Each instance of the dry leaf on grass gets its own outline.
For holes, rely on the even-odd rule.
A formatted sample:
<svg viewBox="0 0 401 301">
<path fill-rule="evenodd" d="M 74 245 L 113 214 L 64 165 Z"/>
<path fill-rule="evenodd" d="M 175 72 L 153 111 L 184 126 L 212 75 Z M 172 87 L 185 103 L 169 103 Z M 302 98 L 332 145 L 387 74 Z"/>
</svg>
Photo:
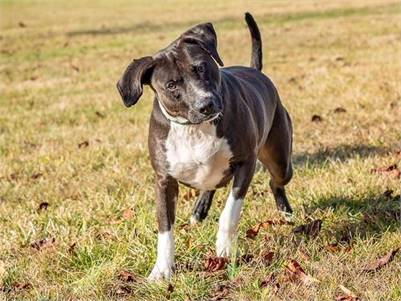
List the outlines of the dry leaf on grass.
<svg viewBox="0 0 401 301">
<path fill-rule="evenodd" d="M 323 221 L 319 219 L 318 219 L 306 224 L 305 224 L 298 226 L 293 229 L 293 233 L 296 234 L 305 234 L 305 235 L 313 237 L 313 238 L 317 236 L 321 229 L 321 226 Z"/>
<path fill-rule="evenodd" d="M 323 120 L 323 119 L 320 115 L 316 115 L 316 114 L 312 116 L 311 121 L 317 123 L 322 122 Z"/>
<path fill-rule="evenodd" d="M 397 178 L 400 178 L 401 174 L 400 170 L 398 168 L 397 164 L 392 164 L 392 165 L 385 167 L 380 167 L 371 169 L 371 173 L 392 174 L 390 175 L 392 175 Z"/>
<path fill-rule="evenodd" d="M 228 258 L 222 257 L 209 257 L 205 259 L 204 268 L 205 271 L 208 272 L 214 272 L 225 269 L 226 266 L 228 262 Z"/>
<path fill-rule="evenodd" d="M 344 293 L 339 295 L 334 299 L 337 301 L 360 301 L 360 298 L 355 295 L 354 293 L 344 286 L 343 285 L 339 285 L 339 287 L 343 292 Z"/>
<path fill-rule="evenodd" d="M 367 265 L 367 267 L 362 270 L 365 272 L 375 272 L 379 270 L 393 260 L 396 254 L 400 249 L 401 248 L 396 248 L 388 253 L 384 256 L 371 263 Z"/>
<path fill-rule="evenodd" d="M 134 282 L 135 278 L 136 278 L 134 274 L 129 271 L 125 270 L 121 271 L 118 275 L 118 279 L 122 280 L 120 281 L 129 282 Z"/>
<path fill-rule="evenodd" d="M 330 244 L 329 244 L 324 248 L 328 251 L 332 253 L 343 252 L 350 252 L 352 250 L 351 246 L 343 246 L 337 243 L 332 243 Z"/>
<path fill-rule="evenodd" d="M 309 275 L 308 276 L 298 262 L 292 259 L 291 259 L 287 265 L 286 266 L 286 274 L 289 280 L 293 282 L 301 281 L 304 284 L 308 286 L 314 284 L 319 283 L 320 281 L 313 277 Z"/>
<path fill-rule="evenodd" d="M 54 246 L 55 242 L 55 238 L 54 237 L 52 238 L 47 238 L 41 239 L 36 241 L 31 244 L 31 247 L 39 251 L 49 248 Z"/>
<path fill-rule="evenodd" d="M 38 207 L 38 211 L 43 211 L 48 209 L 49 205 L 49 203 L 47 202 L 43 202 L 41 203 L 40 203 Z"/>
<path fill-rule="evenodd" d="M 211 297 L 207 300 L 213 301 L 217 301 L 226 300 L 226 299 L 230 292 L 230 286 L 226 283 L 218 283 L 214 289 L 213 289 Z"/>
<path fill-rule="evenodd" d="M 280 284 L 277 281 L 276 275 L 274 273 L 270 273 L 267 277 L 260 282 L 259 287 L 261 288 L 265 288 L 269 286 L 273 288 L 273 293 L 275 293 L 276 294 L 280 288 Z"/>
<path fill-rule="evenodd" d="M 342 107 L 338 107 L 334 109 L 334 113 L 346 113 L 347 112 L 345 108 Z"/>
<path fill-rule="evenodd" d="M 274 252 L 273 252 L 269 251 L 271 252 L 266 252 L 262 253 L 261 258 L 263 264 L 267 266 L 269 265 L 273 262 L 274 254 L 275 256 Z"/>
<path fill-rule="evenodd" d="M 85 148 L 89 146 L 89 141 L 85 140 L 86 141 L 83 141 L 78 144 L 78 148 Z"/>
<path fill-rule="evenodd" d="M 32 175 L 31 178 L 31 179 L 35 180 L 38 179 L 43 176 L 43 173 L 36 173 Z"/>
<path fill-rule="evenodd" d="M 261 228 L 266 229 L 273 225 L 292 225 L 292 223 L 285 220 L 267 220 L 267 221 L 260 223 L 251 228 L 246 231 L 246 237 L 251 239 L 255 238 L 258 234 Z"/>
<path fill-rule="evenodd" d="M 129 209 L 124 210 L 122 214 L 122 217 L 127 220 L 132 218 L 134 216 L 134 212 L 132 208 L 127 208 Z"/>
</svg>

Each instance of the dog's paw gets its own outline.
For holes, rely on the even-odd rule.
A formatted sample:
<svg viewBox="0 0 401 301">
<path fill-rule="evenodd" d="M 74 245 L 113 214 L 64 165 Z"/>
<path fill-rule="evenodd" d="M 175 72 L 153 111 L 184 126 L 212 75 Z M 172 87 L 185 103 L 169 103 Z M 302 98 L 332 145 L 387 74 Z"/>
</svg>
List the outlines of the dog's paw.
<svg viewBox="0 0 401 301">
<path fill-rule="evenodd" d="M 152 270 L 152 271 L 148 277 L 148 280 L 151 281 L 156 281 L 164 279 L 170 279 L 173 273 L 173 268 L 166 265 L 161 266 L 161 265 L 156 264 Z"/>
<path fill-rule="evenodd" d="M 232 240 L 230 237 L 230 235 L 228 233 L 222 232 L 219 231 L 217 236 L 216 245 L 216 255 L 219 257 L 229 257 L 231 252 L 231 248 Z"/>
<path fill-rule="evenodd" d="M 201 220 L 199 219 L 194 215 L 192 215 L 190 219 L 190 224 L 193 225 L 200 223 L 201 223 Z"/>
</svg>

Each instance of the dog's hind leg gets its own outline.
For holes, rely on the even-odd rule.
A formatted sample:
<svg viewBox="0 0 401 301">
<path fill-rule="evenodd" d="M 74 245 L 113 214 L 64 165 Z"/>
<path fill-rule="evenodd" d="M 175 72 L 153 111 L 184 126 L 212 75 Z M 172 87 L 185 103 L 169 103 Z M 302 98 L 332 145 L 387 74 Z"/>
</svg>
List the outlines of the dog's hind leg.
<svg viewBox="0 0 401 301">
<path fill-rule="evenodd" d="M 212 203 L 213 197 L 215 193 L 215 189 L 210 191 L 203 191 L 199 196 L 194 206 L 192 213 L 191 220 L 191 224 L 194 224 L 203 221 L 207 216 Z"/>
<path fill-rule="evenodd" d="M 271 175 L 270 185 L 275 199 L 277 208 L 285 213 L 290 214 L 293 212 L 286 195 L 284 186 L 291 180 L 293 172 L 292 169 L 291 157 L 292 147 L 292 127 L 290 119 L 287 112 L 281 104 L 278 104 L 274 119 L 273 124 L 265 144 L 261 149 L 258 158 L 269 171 Z"/>
</svg>

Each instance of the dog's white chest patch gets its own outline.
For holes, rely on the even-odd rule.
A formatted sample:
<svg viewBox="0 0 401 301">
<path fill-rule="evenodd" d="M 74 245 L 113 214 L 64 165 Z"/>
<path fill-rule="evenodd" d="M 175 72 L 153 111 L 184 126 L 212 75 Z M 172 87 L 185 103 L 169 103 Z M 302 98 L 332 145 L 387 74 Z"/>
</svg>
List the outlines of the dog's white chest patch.
<svg viewBox="0 0 401 301">
<path fill-rule="evenodd" d="M 166 155 L 169 166 L 169 173 L 178 180 L 200 190 L 213 190 L 222 180 L 225 171 L 229 169 L 229 162 L 232 156 L 230 148 L 225 138 L 218 138 L 216 135 L 216 129 L 215 125 L 208 123 L 197 125 L 183 125 L 172 123 L 166 142 Z"/>
</svg>

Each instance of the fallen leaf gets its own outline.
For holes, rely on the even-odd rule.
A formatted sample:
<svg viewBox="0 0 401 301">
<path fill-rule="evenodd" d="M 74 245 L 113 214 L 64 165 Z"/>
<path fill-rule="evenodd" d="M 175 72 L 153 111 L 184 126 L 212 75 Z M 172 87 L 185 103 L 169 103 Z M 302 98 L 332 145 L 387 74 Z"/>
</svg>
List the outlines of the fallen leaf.
<svg viewBox="0 0 401 301">
<path fill-rule="evenodd" d="M 18 23 L 19 27 L 24 28 L 28 26 L 23 22 L 21 21 Z"/>
<path fill-rule="evenodd" d="M 391 197 L 394 191 L 391 189 L 387 189 L 383 194 L 383 196 L 387 197 L 387 198 Z"/>
<path fill-rule="evenodd" d="M 277 281 L 276 276 L 274 273 L 270 273 L 267 277 L 260 282 L 259 287 L 261 288 L 265 288 L 269 286 L 273 288 L 273 293 L 276 294 L 280 288 L 280 284 Z"/>
<path fill-rule="evenodd" d="M 214 272 L 225 269 L 226 265 L 228 262 L 228 258 L 222 257 L 207 257 L 204 263 L 204 270 L 207 272 Z"/>
<path fill-rule="evenodd" d="M 254 255 L 249 253 L 245 253 L 247 254 L 243 254 L 237 261 L 237 264 L 245 263 L 249 263 L 254 259 Z"/>
<path fill-rule="evenodd" d="M 188 189 L 186 193 L 183 196 L 183 197 L 185 201 L 189 201 L 195 198 L 197 195 L 196 191 L 193 189 Z"/>
<path fill-rule="evenodd" d="M 49 248 L 53 246 L 55 242 L 55 238 L 54 237 L 52 238 L 47 238 L 41 239 L 36 241 L 31 244 L 31 247 L 36 249 L 39 251 Z"/>
<path fill-rule="evenodd" d="M 43 211 L 48 209 L 49 205 L 49 203 L 47 202 L 43 202 L 39 204 L 38 211 Z"/>
<path fill-rule="evenodd" d="M 318 123 L 323 121 L 323 118 L 320 116 L 315 114 L 315 115 L 312 116 L 311 120 L 312 122 L 316 122 Z"/>
<path fill-rule="evenodd" d="M 275 225 L 291 225 L 294 223 L 284 220 L 275 219 L 271 220 L 268 220 L 264 222 L 258 224 L 251 228 L 246 231 L 246 237 L 252 239 L 257 236 L 261 228 L 265 229 L 265 230 L 269 228 L 270 226 Z"/>
<path fill-rule="evenodd" d="M 391 174 L 395 176 L 396 178 L 400 178 L 401 174 L 401 171 L 399 170 L 398 169 L 397 164 L 393 164 L 387 167 L 380 167 L 372 169 L 371 168 L 371 173 L 376 173 Z"/>
<path fill-rule="evenodd" d="M 317 236 L 321 229 L 321 226 L 323 221 L 319 219 L 318 219 L 306 224 L 305 224 L 298 226 L 293 229 L 293 233 L 296 234 L 305 234 L 305 235 L 313 237 L 313 238 Z"/>
<path fill-rule="evenodd" d="M 84 148 L 89 146 L 89 141 L 86 140 L 78 144 L 78 148 Z"/>
<path fill-rule="evenodd" d="M 207 300 L 213 301 L 217 301 L 226 300 L 230 292 L 230 286 L 225 283 L 218 283 L 214 289 L 213 290 L 210 299 Z"/>
<path fill-rule="evenodd" d="M 400 249 L 401 248 L 397 248 L 386 254 L 386 255 L 367 265 L 367 267 L 362 270 L 365 272 L 375 272 L 379 270 L 393 260 L 396 254 Z"/>
<path fill-rule="evenodd" d="M 36 180 L 37 179 L 43 176 L 43 173 L 36 173 L 32 175 L 31 178 L 32 179 Z"/>
<path fill-rule="evenodd" d="M 273 262 L 274 252 L 270 252 L 272 251 L 268 252 L 262 253 L 261 257 L 262 261 L 263 264 L 267 266 L 269 265 Z"/>
<path fill-rule="evenodd" d="M 69 246 L 68 251 L 69 254 L 75 254 L 75 250 L 77 245 L 77 243 L 75 242 Z"/>
<path fill-rule="evenodd" d="M 344 286 L 343 285 L 339 285 L 339 288 L 345 293 L 340 295 L 339 295 L 334 299 L 337 301 L 360 301 L 360 298 L 355 295 L 354 293 Z"/>
<path fill-rule="evenodd" d="M 129 209 L 124 210 L 122 214 L 122 217 L 127 220 L 132 218 L 134 216 L 134 212 L 132 208 L 127 208 Z"/>
<path fill-rule="evenodd" d="M 304 284 L 308 286 L 312 284 L 319 283 L 320 281 L 313 277 L 306 274 L 305 272 L 298 262 L 292 259 L 291 259 L 287 265 L 286 266 L 286 274 L 289 280 L 293 282 L 300 281 Z"/>
<path fill-rule="evenodd" d="M 19 292 L 24 290 L 28 290 L 32 289 L 32 285 L 29 283 L 14 282 L 12 285 L 12 289 L 13 291 L 17 291 Z"/>
<path fill-rule="evenodd" d="M 81 71 L 80 70 L 79 67 L 73 64 L 73 63 L 69 64 L 71 65 L 71 68 L 77 72 Z"/>
<path fill-rule="evenodd" d="M 98 111 L 95 111 L 96 116 L 98 116 L 100 118 L 105 118 L 105 115 L 102 113 Z"/>
<path fill-rule="evenodd" d="M 344 108 L 342 107 L 338 107 L 334 109 L 334 113 L 345 113 L 348 111 Z"/>
<path fill-rule="evenodd" d="M 345 252 L 350 252 L 352 250 L 351 246 L 347 246 L 347 247 L 340 245 L 337 243 L 332 243 L 330 244 L 329 244 L 324 248 L 328 251 L 332 253 Z"/>
<path fill-rule="evenodd" d="M 135 275 L 132 273 L 126 270 L 124 270 L 119 273 L 118 278 L 119 279 L 122 281 L 127 282 L 134 282 L 135 278 Z"/>
</svg>

